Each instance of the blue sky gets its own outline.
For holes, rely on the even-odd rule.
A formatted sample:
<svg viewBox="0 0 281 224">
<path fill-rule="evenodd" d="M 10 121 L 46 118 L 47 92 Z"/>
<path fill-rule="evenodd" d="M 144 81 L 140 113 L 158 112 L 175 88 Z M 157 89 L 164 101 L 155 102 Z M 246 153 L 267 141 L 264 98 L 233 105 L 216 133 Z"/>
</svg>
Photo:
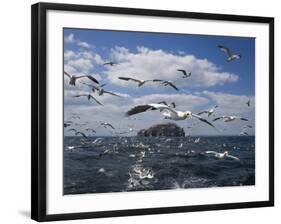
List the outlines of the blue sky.
<svg viewBox="0 0 281 224">
<path fill-rule="evenodd" d="M 75 75 L 85 74 L 94 76 L 99 79 L 101 83 L 106 83 L 105 89 L 122 94 L 124 99 L 117 99 L 111 96 L 96 96 L 99 100 L 105 102 L 102 108 L 85 99 L 72 98 L 72 94 L 91 92 L 87 87 L 80 84 L 74 87 L 68 85 L 68 78 L 65 76 L 65 114 L 66 120 L 75 111 L 84 114 L 85 120 L 89 120 L 89 113 L 96 114 L 89 125 L 98 130 L 98 135 L 112 135 L 113 133 L 103 129 L 99 126 L 99 122 L 108 121 L 115 124 L 122 133 L 132 126 L 136 131 L 156 123 L 167 122 L 159 119 L 159 112 L 148 112 L 137 116 L 134 125 L 131 119 L 121 117 L 125 112 L 137 103 L 154 103 L 150 101 L 161 99 L 178 101 L 178 109 L 195 111 L 195 113 L 219 103 L 217 116 L 226 115 L 247 116 L 252 125 L 254 121 L 255 70 L 255 38 L 175 34 L 109 31 L 84 29 L 68 29 L 64 28 L 64 69 L 68 72 Z M 181 90 L 179 93 L 173 89 L 152 84 L 139 88 L 133 83 L 119 80 L 117 76 L 126 76 L 141 79 L 149 79 L 160 78 L 173 81 Z M 225 54 L 216 45 L 223 45 L 229 47 L 234 52 L 242 55 L 241 60 L 226 62 Z M 192 131 L 191 135 L 222 135 L 200 124 Z M 227 129 L 224 133 L 230 135 L 235 135 L 239 134 L 241 127 L 246 124 L 240 121 L 234 121 L 232 125 L 227 125 Z M 193 73 L 189 79 L 182 79 L 180 74 L 175 70 L 183 68 Z M 101 66 L 106 61 L 114 61 L 120 63 L 116 66 Z M 225 129 L 225 122 L 217 122 L 218 129 Z M 250 98 L 251 106 L 247 107 L 245 103 Z M 186 127 L 186 121 L 177 124 Z M 254 130 L 248 130 L 249 134 L 254 134 Z M 122 119 L 122 126 L 117 123 Z M 194 118 L 189 122 L 195 122 Z"/>
</svg>

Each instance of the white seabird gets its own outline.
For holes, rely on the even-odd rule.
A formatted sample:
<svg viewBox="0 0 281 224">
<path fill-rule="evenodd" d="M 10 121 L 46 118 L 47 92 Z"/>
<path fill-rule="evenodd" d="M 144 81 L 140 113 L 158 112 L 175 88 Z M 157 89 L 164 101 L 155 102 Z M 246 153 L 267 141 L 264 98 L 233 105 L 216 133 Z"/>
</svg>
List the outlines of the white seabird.
<svg viewBox="0 0 281 224">
<path fill-rule="evenodd" d="M 161 82 L 161 84 L 165 86 L 169 86 L 178 91 L 180 90 L 171 82 L 173 81 L 168 81 L 159 79 L 155 79 L 151 81 L 156 82 Z"/>
<path fill-rule="evenodd" d="M 208 117 L 212 115 L 217 107 L 218 107 L 216 104 L 215 106 L 207 110 L 202 111 L 197 114 L 200 115 L 206 113 L 207 113 Z"/>
<path fill-rule="evenodd" d="M 105 122 L 102 122 L 101 124 L 104 128 L 111 127 L 113 129 L 115 129 L 113 125 L 109 123 Z"/>
<path fill-rule="evenodd" d="M 205 119 L 196 114 L 195 114 L 190 111 L 179 111 L 172 108 L 166 105 L 160 104 L 148 104 L 144 105 L 140 105 L 133 108 L 129 110 L 126 114 L 128 116 L 129 116 L 140 113 L 150 110 L 160 110 L 165 119 L 176 120 L 174 121 L 181 120 L 185 120 L 185 119 L 194 117 L 207 124 L 213 127 L 214 127 L 212 123 L 211 123 Z"/>
<path fill-rule="evenodd" d="M 218 117 L 214 119 L 213 118 L 213 122 L 219 120 L 219 119 L 223 119 L 224 122 L 230 122 L 236 120 L 234 119 L 239 119 L 243 121 L 248 121 L 248 119 L 242 117 L 234 116 L 220 116 L 222 117 Z"/>
<path fill-rule="evenodd" d="M 140 87 L 146 83 L 149 82 L 154 81 L 152 80 L 141 80 L 129 77 L 118 77 L 119 79 L 127 81 L 132 81 L 138 83 L 138 87 Z"/>
<path fill-rule="evenodd" d="M 241 55 L 239 54 L 232 54 L 229 48 L 226 47 L 221 45 L 218 45 L 218 49 L 219 48 L 226 53 L 227 58 L 226 60 L 227 62 L 231 62 L 233 60 L 237 59 L 241 59 Z"/>
<path fill-rule="evenodd" d="M 107 91 L 102 88 L 105 84 L 102 85 L 97 87 L 97 86 L 92 85 L 85 83 L 81 82 L 81 83 L 90 87 L 91 87 L 91 88 L 93 92 L 97 91 L 99 96 L 102 96 L 104 94 L 109 94 L 114 96 L 121 97 L 121 96 L 115 93 L 108 91 Z"/>
<path fill-rule="evenodd" d="M 205 154 L 213 155 L 215 157 L 219 159 L 228 159 L 226 158 L 232 159 L 238 161 L 239 161 L 241 160 L 237 157 L 230 155 L 228 151 L 224 151 L 223 153 L 219 153 L 214 151 L 205 151 Z"/>
<path fill-rule="evenodd" d="M 183 73 L 183 77 L 181 78 L 187 78 L 191 76 L 191 72 L 188 72 L 187 74 L 186 70 L 182 69 L 178 69 L 176 70 Z"/>
<path fill-rule="evenodd" d="M 86 78 L 87 78 L 96 83 L 99 84 L 99 82 L 93 77 L 89 75 L 75 76 L 68 73 L 64 71 L 64 74 L 69 77 L 70 81 L 69 79 L 69 84 L 75 86 L 76 82 L 77 79 Z"/>
</svg>

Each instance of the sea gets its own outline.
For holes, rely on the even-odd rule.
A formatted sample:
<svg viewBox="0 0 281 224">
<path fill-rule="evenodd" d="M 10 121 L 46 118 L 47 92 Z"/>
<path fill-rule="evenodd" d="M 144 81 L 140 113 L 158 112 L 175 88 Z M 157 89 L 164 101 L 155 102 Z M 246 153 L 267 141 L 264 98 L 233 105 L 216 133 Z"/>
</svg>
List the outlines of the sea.
<svg viewBox="0 0 281 224">
<path fill-rule="evenodd" d="M 85 138 L 76 136 L 64 136 L 64 143 L 63 161 L 64 183 L 64 195 L 77 194 L 119 192 L 157 190 L 219 187 L 255 185 L 255 136 L 218 136 L 168 137 L 94 137 Z M 227 151 L 231 155 L 239 159 L 228 158 L 230 157 L 220 158 L 216 157 L 214 153 L 206 153 L 209 151 L 214 151 L 220 153 Z"/>
</svg>

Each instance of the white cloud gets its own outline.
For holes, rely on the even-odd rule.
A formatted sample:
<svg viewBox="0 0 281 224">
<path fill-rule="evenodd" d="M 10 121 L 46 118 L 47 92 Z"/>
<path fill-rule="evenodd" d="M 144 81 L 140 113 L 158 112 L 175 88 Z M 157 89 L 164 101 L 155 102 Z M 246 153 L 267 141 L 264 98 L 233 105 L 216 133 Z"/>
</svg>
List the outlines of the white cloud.
<svg viewBox="0 0 281 224">
<path fill-rule="evenodd" d="M 93 48 L 94 48 L 94 46 L 84 41 L 82 41 L 75 37 L 73 33 L 70 34 L 64 38 L 64 42 L 68 44 L 75 44 L 79 47 L 88 49 Z"/>
<path fill-rule="evenodd" d="M 250 111 L 252 111 L 255 107 L 255 100 L 254 96 L 239 95 L 224 93 L 220 92 L 204 91 L 201 93 L 211 99 L 214 103 L 218 105 L 220 109 L 219 111 L 223 112 L 224 114 L 222 115 L 241 115 L 246 114 Z M 246 104 L 249 99 L 250 101 L 250 107 Z"/>
<path fill-rule="evenodd" d="M 131 84 L 118 79 L 118 76 L 128 76 L 140 79 L 153 79 L 158 78 L 173 81 L 178 87 L 208 87 L 218 85 L 222 85 L 228 82 L 236 82 L 240 78 L 236 75 L 231 73 L 221 71 L 216 65 L 206 59 L 199 59 L 192 55 L 177 55 L 166 52 L 162 50 L 153 50 L 143 47 L 137 47 L 137 52 L 134 53 L 123 47 L 116 47 L 112 49 L 110 57 L 115 61 L 119 62 L 119 64 L 115 66 L 109 66 L 107 72 L 108 78 L 112 83 L 123 86 L 132 86 Z M 179 69 L 184 69 L 191 72 L 193 74 L 187 79 L 182 79 L 182 74 L 176 70 Z"/>
<path fill-rule="evenodd" d="M 64 41 L 67 43 L 75 43 L 76 41 L 73 33 L 70 34 L 64 38 Z"/>
<path fill-rule="evenodd" d="M 82 42 L 78 42 L 77 44 L 79 47 L 86 48 L 91 48 L 91 45 L 86 42 L 80 41 Z"/>
</svg>

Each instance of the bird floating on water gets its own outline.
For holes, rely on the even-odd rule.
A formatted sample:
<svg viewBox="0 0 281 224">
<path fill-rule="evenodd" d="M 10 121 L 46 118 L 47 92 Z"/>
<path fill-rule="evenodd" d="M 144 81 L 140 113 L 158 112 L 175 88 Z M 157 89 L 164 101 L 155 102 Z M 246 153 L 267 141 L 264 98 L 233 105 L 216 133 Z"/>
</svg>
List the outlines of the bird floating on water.
<svg viewBox="0 0 281 224">
<path fill-rule="evenodd" d="M 214 125 L 205 119 L 196 114 L 195 114 L 190 111 L 181 111 L 175 110 L 172 108 L 166 105 L 160 104 L 148 104 L 144 105 L 139 105 L 129 110 L 126 114 L 128 116 L 132 116 L 132 115 L 148 111 L 149 110 L 160 110 L 165 119 L 176 120 L 185 120 L 185 119 L 194 117 L 207 124 L 213 127 L 214 127 Z"/>
<path fill-rule="evenodd" d="M 70 81 L 69 79 L 69 84 L 75 86 L 76 84 L 76 80 L 79 79 L 83 78 L 87 78 L 96 83 L 99 84 L 98 80 L 97 80 L 93 77 L 89 75 L 85 75 L 79 76 L 70 75 L 70 74 L 64 71 L 64 74 L 69 77 Z"/>
<path fill-rule="evenodd" d="M 229 62 L 230 62 L 236 59 L 241 59 L 241 54 L 232 54 L 229 48 L 226 47 L 221 45 L 218 45 L 218 49 L 219 48 L 224 52 L 225 52 L 227 57 L 226 61 Z"/>
<path fill-rule="evenodd" d="M 224 151 L 223 153 L 219 153 L 214 151 L 205 151 L 204 153 L 209 155 L 213 155 L 215 157 L 219 159 L 232 159 L 238 161 L 239 161 L 241 160 L 237 157 L 230 155 L 228 151 Z"/>
</svg>

